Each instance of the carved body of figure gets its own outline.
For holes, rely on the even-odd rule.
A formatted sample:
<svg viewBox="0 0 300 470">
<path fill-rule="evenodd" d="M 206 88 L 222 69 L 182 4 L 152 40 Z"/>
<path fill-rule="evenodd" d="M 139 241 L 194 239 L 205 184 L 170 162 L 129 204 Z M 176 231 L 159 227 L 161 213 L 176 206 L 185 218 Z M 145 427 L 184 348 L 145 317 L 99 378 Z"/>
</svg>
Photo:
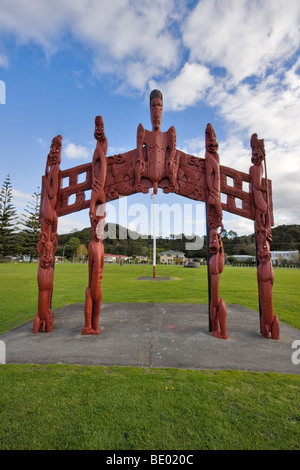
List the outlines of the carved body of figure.
<svg viewBox="0 0 300 470">
<path fill-rule="evenodd" d="M 253 195 L 255 208 L 255 219 L 257 228 L 265 227 L 266 223 L 266 215 L 268 210 L 268 206 L 263 194 L 267 192 L 267 187 L 263 187 L 262 184 L 263 172 L 264 172 L 262 163 L 265 158 L 264 141 L 257 139 L 257 134 L 253 134 L 251 139 L 252 155 L 251 162 L 254 164 L 250 167 L 249 172 L 251 181 L 250 185 L 250 189 Z"/>
<path fill-rule="evenodd" d="M 99 334 L 101 330 L 99 326 L 99 319 L 102 301 L 102 296 L 101 283 L 103 274 L 104 258 L 104 247 L 102 241 L 104 233 L 106 198 L 104 189 L 107 175 L 107 162 L 106 158 L 107 146 L 107 140 L 104 131 L 103 120 L 101 116 L 97 116 L 95 120 L 95 131 L 94 136 L 97 141 L 92 164 L 92 191 L 90 205 L 90 218 L 92 233 L 92 239 L 89 245 L 88 252 L 89 278 L 88 286 L 86 290 L 85 313 L 85 325 L 82 330 L 82 335 L 88 335 Z"/>
<path fill-rule="evenodd" d="M 53 139 L 47 159 L 45 174 L 43 180 L 41 202 L 40 212 L 39 217 L 41 228 L 37 250 L 40 256 L 38 272 L 38 285 L 39 289 L 38 298 L 38 312 L 34 318 L 33 333 L 44 332 L 53 332 L 54 316 L 51 307 L 51 299 L 53 287 L 54 271 L 54 257 L 58 244 L 58 236 L 57 232 L 58 218 L 56 208 L 58 201 L 58 197 L 60 186 L 60 170 L 62 139 L 61 134 Z"/>
<path fill-rule="evenodd" d="M 261 332 L 264 337 L 269 338 L 270 334 L 273 339 L 279 339 L 280 329 L 278 317 L 274 314 L 272 298 L 272 291 L 274 280 L 274 274 L 271 261 L 271 256 L 269 251 L 260 250 L 258 254 L 259 264 L 257 270 L 258 285 L 261 313 L 260 325 L 261 327 Z"/>
<path fill-rule="evenodd" d="M 92 168 L 92 188 L 89 214 L 90 214 L 91 223 L 97 223 L 96 219 L 96 215 L 97 205 L 106 203 L 106 198 L 104 189 L 106 180 L 107 172 L 107 162 L 106 158 L 107 146 L 108 146 L 106 137 L 104 132 L 104 128 L 102 116 L 97 116 L 95 119 L 95 131 L 94 136 L 97 142 L 93 157 Z"/>
<path fill-rule="evenodd" d="M 209 223 L 210 227 L 221 227 L 223 230 L 222 217 L 222 209 L 220 195 L 220 168 L 218 150 L 218 144 L 215 132 L 211 124 L 207 124 L 205 135 L 206 148 L 205 157 L 205 162 L 206 180 L 208 191 L 207 203 L 210 208 L 209 215 Z"/>
<path fill-rule="evenodd" d="M 249 172 L 250 176 L 250 187 L 253 197 L 255 212 L 255 229 L 257 245 L 257 258 L 258 262 L 257 275 L 260 309 L 261 316 L 260 319 L 260 327 L 262 335 L 267 338 L 279 339 L 280 328 L 278 318 L 274 313 L 272 298 L 272 291 L 274 280 L 274 274 L 271 259 L 270 248 L 269 244 L 272 240 L 270 221 L 268 211 L 268 203 L 267 180 L 266 187 L 262 186 L 263 170 L 262 162 L 265 161 L 264 139 L 257 139 L 257 134 L 253 134 L 250 142 L 252 149 L 252 156 L 251 160 L 253 164 L 250 168 Z"/>
<path fill-rule="evenodd" d="M 210 238 L 209 249 L 212 255 L 209 261 L 209 268 L 211 289 L 210 313 L 212 329 L 212 335 L 221 339 L 226 339 L 228 338 L 226 326 L 226 317 L 227 313 L 225 304 L 222 298 L 219 297 L 219 279 L 224 267 L 224 259 L 223 246 L 220 235 L 216 229 L 210 229 Z"/>
<path fill-rule="evenodd" d="M 58 199 L 58 194 L 60 187 L 60 180 L 59 175 L 60 171 L 62 139 L 61 135 L 59 135 L 53 139 L 47 159 L 44 181 L 44 191 L 40 216 L 41 230 L 49 232 L 47 225 L 51 227 L 51 233 L 57 233 L 57 225 L 58 219 L 56 211 L 56 207 Z"/>
<path fill-rule="evenodd" d="M 51 297 L 53 288 L 54 272 L 53 266 L 54 260 L 54 256 L 58 243 L 58 237 L 56 233 L 51 237 L 45 232 L 41 232 L 39 236 L 39 241 L 37 247 L 38 252 L 40 256 L 40 259 L 38 271 L 38 285 L 39 289 L 38 302 L 38 312 L 34 318 L 33 333 L 44 332 L 53 332 L 54 314 L 50 307 L 51 303 Z"/>
<path fill-rule="evenodd" d="M 85 325 L 82 330 L 82 335 L 89 335 L 98 334 L 102 331 L 99 326 L 99 319 L 102 302 L 102 294 L 101 283 L 103 275 L 104 257 L 104 247 L 102 242 L 103 234 L 103 226 L 105 222 L 105 213 L 101 216 L 97 216 L 98 223 L 92 225 L 92 240 L 89 245 L 88 254 L 89 276 L 89 282 L 86 290 L 85 311 Z M 104 206 L 100 206 L 102 210 Z"/>
<path fill-rule="evenodd" d="M 220 197 L 220 170 L 218 150 L 218 144 L 215 132 L 211 124 L 208 124 L 205 133 L 205 141 L 206 147 L 205 160 L 206 183 L 208 188 L 207 201 L 207 223 L 209 230 L 209 250 L 210 254 L 209 263 L 210 289 L 210 315 L 212 331 L 212 335 L 221 339 L 227 339 L 226 318 L 227 313 L 225 303 L 219 296 L 219 283 L 220 275 L 223 270 L 225 260 L 224 258 L 223 245 L 220 234 L 217 230 L 223 231 L 222 213 L 222 207 Z"/>
<path fill-rule="evenodd" d="M 164 192 L 174 191 L 177 186 L 177 179 L 178 163 L 176 160 L 176 131 L 174 125 L 166 132 L 162 132 L 161 128 L 163 104 L 162 93 L 158 90 L 153 90 L 150 95 L 150 111 L 152 126 L 152 131 L 145 130 L 140 123 L 137 131 L 137 162 L 135 174 L 135 183 L 137 191 L 148 192 L 148 188 L 141 184 L 142 177 L 148 178 L 153 184 L 154 193 L 156 195 L 159 183 L 163 178 L 168 178 L 171 183 L 164 188 Z"/>
</svg>

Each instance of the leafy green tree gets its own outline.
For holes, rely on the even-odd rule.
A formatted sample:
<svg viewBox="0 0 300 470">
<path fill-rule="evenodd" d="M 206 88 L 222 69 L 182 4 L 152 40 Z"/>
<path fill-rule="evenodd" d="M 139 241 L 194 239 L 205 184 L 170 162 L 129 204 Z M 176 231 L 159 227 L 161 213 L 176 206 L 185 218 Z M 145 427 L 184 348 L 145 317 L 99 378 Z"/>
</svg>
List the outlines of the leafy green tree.
<svg viewBox="0 0 300 470">
<path fill-rule="evenodd" d="M 76 250 L 76 258 L 82 261 L 88 258 L 88 250 L 85 244 L 79 244 Z"/>
<path fill-rule="evenodd" d="M 2 186 L 0 190 L 0 255 L 3 256 L 14 255 L 16 250 L 16 237 L 15 239 L 16 231 L 16 212 L 15 208 L 12 203 L 12 187 L 9 174 L 7 175 Z"/>
<path fill-rule="evenodd" d="M 76 254 L 76 251 L 80 244 L 80 240 L 76 237 L 73 236 L 68 240 L 66 245 L 64 245 L 64 256 L 69 259 L 74 259 Z"/>
<path fill-rule="evenodd" d="M 32 259 L 38 255 L 36 249 L 38 241 L 38 237 L 40 232 L 40 227 L 39 216 L 41 193 L 38 187 L 38 192 L 34 192 L 31 199 L 28 203 L 25 209 L 25 214 L 22 214 L 19 224 L 25 227 L 19 235 L 19 239 L 22 245 L 23 250 L 22 254 L 26 254 L 30 256 L 30 262 L 32 262 Z"/>
</svg>

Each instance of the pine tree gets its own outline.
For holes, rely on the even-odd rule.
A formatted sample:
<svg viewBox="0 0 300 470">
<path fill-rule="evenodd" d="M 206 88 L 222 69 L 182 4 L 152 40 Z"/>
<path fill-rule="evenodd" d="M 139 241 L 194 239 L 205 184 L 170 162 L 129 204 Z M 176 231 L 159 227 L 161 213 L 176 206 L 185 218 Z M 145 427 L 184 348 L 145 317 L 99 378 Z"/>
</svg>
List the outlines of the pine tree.
<svg viewBox="0 0 300 470">
<path fill-rule="evenodd" d="M 24 210 L 25 210 L 26 214 L 22 214 L 20 221 L 20 223 L 24 228 L 20 234 L 20 241 L 22 245 L 23 250 L 22 254 L 26 254 L 30 256 L 30 262 L 32 262 L 32 259 L 38 255 L 36 247 L 37 247 L 39 232 L 40 234 L 40 227 L 39 216 L 41 193 L 40 195 L 40 190 L 38 187 L 38 192 L 34 192 L 32 196 L 32 200 L 30 200 Z"/>
<path fill-rule="evenodd" d="M 0 190 L 0 255 L 3 257 L 15 254 L 15 240 L 16 216 L 16 212 L 15 207 L 11 204 L 12 198 L 12 187 L 9 174 L 7 175 L 2 186 Z"/>
</svg>

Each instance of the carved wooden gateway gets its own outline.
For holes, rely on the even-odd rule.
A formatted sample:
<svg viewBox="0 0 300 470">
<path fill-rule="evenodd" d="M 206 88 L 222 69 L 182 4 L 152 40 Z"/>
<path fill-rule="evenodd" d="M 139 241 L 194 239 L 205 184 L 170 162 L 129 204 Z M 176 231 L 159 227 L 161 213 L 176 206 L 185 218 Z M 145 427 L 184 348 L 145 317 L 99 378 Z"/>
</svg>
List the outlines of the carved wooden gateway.
<svg viewBox="0 0 300 470">
<path fill-rule="evenodd" d="M 205 131 L 206 152 L 204 159 L 189 155 L 176 148 L 176 131 L 173 126 L 166 132 L 161 131 L 163 103 L 162 93 L 158 90 L 153 90 L 150 95 L 150 108 L 152 131 L 145 130 L 141 123 L 137 129 L 137 141 L 135 149 L 119 155 L 107 156 L 107 141 L 101 116 L 95 117 L 95 132 L 96 146 L 92 162 L 66 170 L 60 171 L 62 140 L 60 134 L 53 139 L 47 159 L 45 174 L 42 179 L 42 194 L 40 210 L 41 231 L 37 248 L 40 256 L 38 272 L 38 312 L 34 318 L 33 333 L 53 331 L 54 316 L 51 306 L 54 272 L 54 256 L 58 244 L 57 223 L 58 217 L 88 208 L 92 232 L 88 253 L 89 261 L 89 282 L 86 290 L 85 309 L 85 323 L 81 334 L 100 334 L 99 321 L 102 298 L 101 285 L 104 261 L 103 234 L 106 204 L 120 197 L 142 192 L 147 194 L 152 187 L 155 195 L 160 187 L 164 193 L 175 193 L 197 201 L 206 202 L 208 255 L 210 332 L 219 339 L 227 339 L 225 302 L 219 296 L 219 283 L 224 264 L 224 256 L 221 235 L 223 228 L 223 210 L 254 221 L 257 244 L 257 276 L 260 306 L 260 327 L 262 335 L 267 338 L 279 339 L 279 323 L 273 309 L 272 299 L 273 273 L 270 252 L 271 230 L 273 224 L 273 215 L 271 182 L 266 176 L 264 141 L 253 134 L 250 142 L 252 150 L 252 165 L 248 174 L 220 165 L 217 139 L 212 125 L 208 124 Z"/>
</svg>

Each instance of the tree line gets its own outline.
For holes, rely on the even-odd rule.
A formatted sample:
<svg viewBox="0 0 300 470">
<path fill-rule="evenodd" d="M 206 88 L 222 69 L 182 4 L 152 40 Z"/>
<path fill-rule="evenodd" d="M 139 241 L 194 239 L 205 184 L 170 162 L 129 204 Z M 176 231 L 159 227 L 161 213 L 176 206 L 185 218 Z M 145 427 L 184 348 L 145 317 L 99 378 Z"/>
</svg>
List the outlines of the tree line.
<svg viewBox="0 0 300 470">
<path fill-rule="evenodd" d="M 12 186 L 9 175 L 7 175 L 0 189 L 0 261 L 10 256 L 17 257 L 27 255 L 31 261 L 38 256 L 36 249 L 40 228 L 39 218 L 40 198 L 40 189 L 33 193 L 23 212 L 19 218 L 12 200 Z M 151 236 L 143 235 L 115 224 L 106 224 L 105 229 L 104 249 L 107 254 L 133 256 L 145 256 L 152 257 L 153 241 Z M 60 235 L 56 256 L 62 256 L 68 259 L 86 259 L 88 246 L 91 239 L 91 231 L 89 227 L 80 231 L 74 230 L 68 234 Z M 159 237 L 156 241 L 157 255 L 164 251 L 172 250 L 184 253 L 187 258 L 197 259 L 206 258 L 207 252 L 207 240 L 205 235 L 202 244 L 193 243 L 198 249 L 189 249 L 193 240 L 182 233 L 172 235 L 166 238 Z M 240 236 L 232 230 L 223 230 L 222 237 L 224 251 L 227 256 L 236 255 L 245 255 L 256 256 L 255 234 Z M 300 250 L 300 225 L 281 225 L 272 229 L 272 236 L 271 251 L 279 251 Z"/>
</svg>

